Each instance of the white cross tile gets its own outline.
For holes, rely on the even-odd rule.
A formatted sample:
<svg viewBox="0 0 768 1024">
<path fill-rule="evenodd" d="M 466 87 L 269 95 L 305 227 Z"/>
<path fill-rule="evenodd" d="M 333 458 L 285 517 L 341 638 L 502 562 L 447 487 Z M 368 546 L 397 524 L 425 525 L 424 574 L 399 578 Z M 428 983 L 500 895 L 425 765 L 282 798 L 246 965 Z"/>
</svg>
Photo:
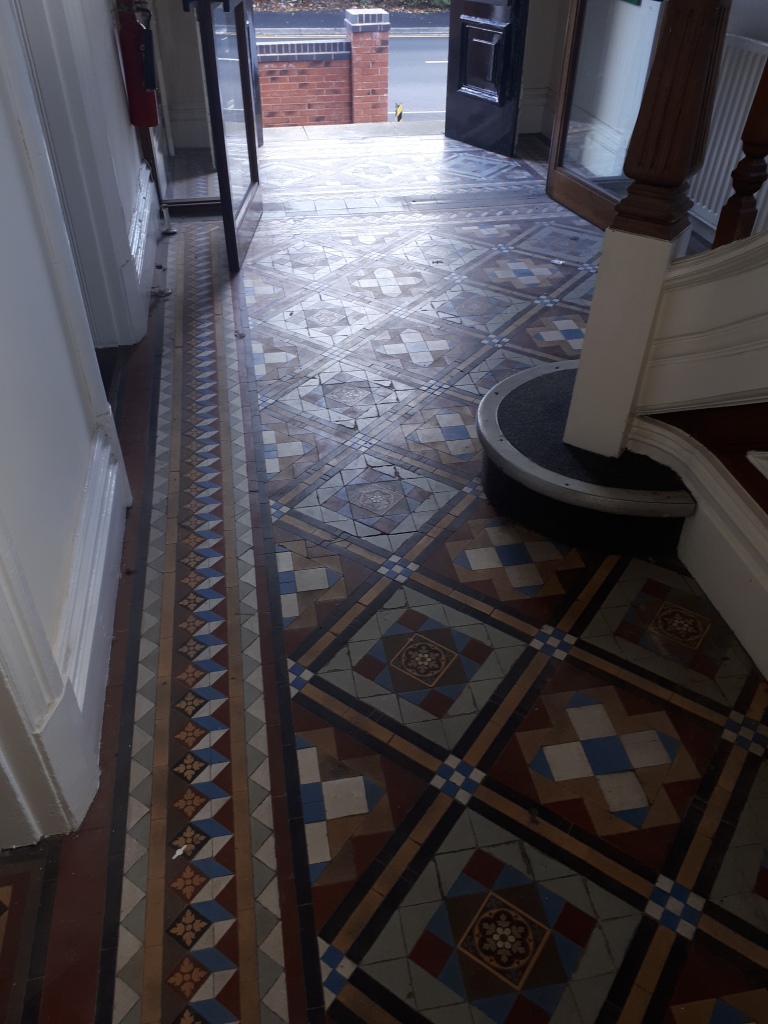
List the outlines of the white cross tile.
<svg viewBox="0 0 768 1024">
<path fill-rule="evenodd" d="M 622 743 L 633 768 L 649 767 L 671 763 L 671 760 L 656 731 L 650 730 L 641 732 L 626 734 L 620 737 Z"/>
<path fill-rule="evenodd" d="M 328 586 L 328 578 L 325 568 L 312 568 L 314 569 L 299 570 L 295 572 L 296 587 L 298 592 L 302 592 L 326 589 Z"/>
<path fill-rule="evenodd" d="M 567 713 L 580 740 L 598 738 L 616 735 L 616 731 L 603 705 L 598 704 L 567 708 Z"/>
<path fill-rule="evenodd" d="M 546 758 L 555 781 L 565 781 L 573 779 L 590 777 L 594 774 L 580 742 L 573 742 L 544 747 L 543 752 Z"/>
<path fill-rule="evenodd" d="M 322 783 L 322 789 L 327 819 L 332 819 L 367 813 L 368 806 L 363 777 L 333 780 Z"/>
<path fill-rule="evenodd" d="M 477 549 L 468 549 L 466 552 L 467 559 L 472 570 L 478 570 L 501 567 L 501 562 L 498 554 L 495 548 L 481 548 Z"/>
<path fill-rule="evenodd" d="M 634 810 L 648 805 L 648 801 L 641 785 L 634 772 L 620 772 L 596 777 L 609 808 L 614 813 L 624 811 Z"/>
<path fill-rule="evenodd" d="M 307 747 L 301 748 L 297 751 L 297 758 L 299 770 L 299 776 L 301 784 L 321 782 L 317 750 L 315 747 Z"/>
<path fill-rule="evenodd" d="M 307 824 L 305 830 L 306 834 L 308 858 L 310 864 L 316 864 L 330 861 L 331 857 L 326 822 L 321 821 Z"/>
</svg>

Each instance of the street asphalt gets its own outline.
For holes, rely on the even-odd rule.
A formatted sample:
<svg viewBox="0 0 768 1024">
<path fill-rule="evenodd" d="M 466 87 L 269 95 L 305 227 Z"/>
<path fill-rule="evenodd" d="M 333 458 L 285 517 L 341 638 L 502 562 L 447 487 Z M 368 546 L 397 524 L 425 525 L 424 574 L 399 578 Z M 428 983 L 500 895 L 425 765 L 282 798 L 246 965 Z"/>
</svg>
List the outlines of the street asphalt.
<svg viewBox="0 0 768 1024">
<path fill-rule="evenodd" d="M 257 39 L 321 37 L 328 35 L 344 36 L 344 14 L 343 10 L 328 12 L 255 12 L 254 19 Z M 448 36 L 449 12 L 445 11 L 432 14 L 414 14 L 399 12 L 390 12 L 390 36 L 430 35 Z"/>
</svg>

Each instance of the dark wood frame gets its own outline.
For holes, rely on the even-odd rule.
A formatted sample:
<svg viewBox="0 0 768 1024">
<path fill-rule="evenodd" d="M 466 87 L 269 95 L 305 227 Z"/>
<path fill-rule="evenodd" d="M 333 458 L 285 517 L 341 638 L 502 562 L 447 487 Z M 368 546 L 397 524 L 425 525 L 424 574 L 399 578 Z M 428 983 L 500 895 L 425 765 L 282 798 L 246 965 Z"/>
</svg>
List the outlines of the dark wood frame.
<svg viewBox="0 0 768 1024">
<path fill-rule="evenodd" d="M 562 164 L 567 138 L 567 134 L 575 83 L 581 37 L 588 0 L 571 0 L 566 34 L 564 58 L 558 93 L 550 152 L 547 181 L 547 192 L 550 197 L 602 229 L 606 229 L 612 222 L 618 199 L 616 195 L 566 169 Z"/>
<path fill-rule="evenodd" d="M 212 140 L 219 184 L 221 211 L 227 257 L 231 273 L 237 273 L 252 239 L 255 228 L 261 215 L 257 153 L 256 111 L 253 84 L 253 53 L 250 38 L 250 11 L 246 12 L 246 0 L 233 0 L 227 7 L 234 11 L 248 154 L 251 182 L 239 207 L 235 211 L 230 180 L 215 47 L 212 8 L 220 0 L 197 0 L 196 9 L 200 28 L 201 46 L 208 98 Z"/>
</svg>

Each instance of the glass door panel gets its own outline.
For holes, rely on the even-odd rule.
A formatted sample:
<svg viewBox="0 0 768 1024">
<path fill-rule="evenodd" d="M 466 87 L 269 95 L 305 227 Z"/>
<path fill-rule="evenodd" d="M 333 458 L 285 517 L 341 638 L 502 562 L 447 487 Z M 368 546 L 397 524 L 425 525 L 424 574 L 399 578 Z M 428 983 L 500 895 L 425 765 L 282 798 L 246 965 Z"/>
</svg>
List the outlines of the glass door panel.
<svg viewBox="0 0 768 1024">
<path fill-rule="evenodd" d="M 146 0 L 152 15 L 151 25 L 155 35 L 155 61 L 158 84 L 159 127 L 146 131 L 147 140 L 143 142 L 145 155 L 154 168 L 164 202 L 175 204 L 219 204 L 219 190 L 208 112 L 205 71 L 199 30 L 195 18 L 186 13 L 182 4 Z"/>
<path fill-rule="evenodd" d="M 555 199 L 603 228 L 611 222 L 615 205 L 626 193 L 629 181 L 622 172 L 627 149 L 638 114 L 654 47 L 660 7 L 658 0 L 572 0 L 566 57 L 550 160 L 548 191 Z"/>
<path fill-rule="evenodd" d="M 258 184 L 255 99 L 253 90 L 254 70 L 254 44 L 250 0 L 196 0 L 206 80 L 211 130 L 229 267 L 233 274 L 238 271 L 261 215 L 262 206 Z"/>
<path fill-rule="evenodd" d="M 213 13 L 214 41 L 227 162 L 233 206 L 238 211 L 251 184 L 245 111 L 241 79 L 235 11 L 225 11 L 223 6 L 215 6 Z"/>
<path fill-rule="evenodd" d="M 253 24 L 252 0 L 145 0 L 156 4 L 158 29 L 156 50 L 161 120 L 157 129 L 140 129 L 143 154 L 152 166 L 162 202 L 167 209 L 189 215 L 221 214 L 229 268 L 236 273 L 252 239 L 262 211 L 257 162 L 257 137 L 261 139 L 261 116 L 258 88 L 258 71 Z"/>
</svg>

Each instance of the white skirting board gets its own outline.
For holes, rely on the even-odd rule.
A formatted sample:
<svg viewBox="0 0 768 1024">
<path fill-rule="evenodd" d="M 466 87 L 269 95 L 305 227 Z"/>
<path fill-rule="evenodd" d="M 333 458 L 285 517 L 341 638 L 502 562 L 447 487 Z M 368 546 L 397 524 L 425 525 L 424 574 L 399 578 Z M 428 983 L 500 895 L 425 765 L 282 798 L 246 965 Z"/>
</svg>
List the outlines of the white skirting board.
<svg viewBox="0 0 768 1024">
<path fill-rule="evenodd" d="M 768 516 L 713 455 L 682 430 L 638 416 L 629 435 L 629 448 L 669 466 L 679 474 L 697 502 L 697 511 L 685 521 L 677 554 L 733 631 L 761 672 L 768 672 Z"/>
<path fill-rule="evenodd" d="M 542 133 L 548 137 L 551 135 L 556 103 L 556 95 L 553 90 L 547 87 L 528 88 L 523 84 L 519 110 L 517 130 L 519 134 L 537 134 Z"/>
<path fill-rule="evenodd" d="M 122 269 L 127 278 L 125 283 L 127 294 L 132 298 L 133 340 L 137 342 L 145 336 L 155 267 L 155 256 L 159 231 L 159 206 L 156 189 L 152 180 L 149 166 L 144 162 L 139 175 L 136 197 L 129 233 L 131 262 Z"/>
<path fill-rule="evenodd" d="M 96 792 L 99 780 L 99 746 L 126 511 L 130 500 L 118 456 L 105 432 L 98 431 L 92 442 L 91 458 L 76 536 L 73 541 L 68 584 L 59 622 L 57 641 L 52 648 L 30 594 L 23 571 L 0 522 L 0 803 L 0 848 L 30 844 L 43 836 L 70 831 L 81 823 Z"/>
<path fill-rule="evenodd" d="M 69 583 L 59 626 L 54 656 L 64 683 L 71 686 L 97 751 L 99 730 L 93 728 L 94 719 L 100 722 L 110 649 L 126 507 L 130 496 L 121 493 L 123 486 L 117 460 L 106 435 L 98 432 L 92 443 L 91 458 L 78 531 L 70 565 Z"/>
</svg>

